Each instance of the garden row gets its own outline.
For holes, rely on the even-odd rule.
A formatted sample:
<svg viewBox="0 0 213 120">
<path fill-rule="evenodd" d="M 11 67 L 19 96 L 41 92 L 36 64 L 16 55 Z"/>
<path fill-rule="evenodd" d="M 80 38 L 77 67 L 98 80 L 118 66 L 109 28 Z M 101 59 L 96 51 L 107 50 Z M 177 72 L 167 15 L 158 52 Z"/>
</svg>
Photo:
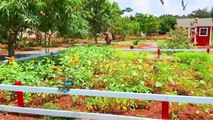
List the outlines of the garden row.
<svg viewBox="0 0 213 120">
<path fill-rule="evenodd" d="M 50 57 L 41 58 L 22 62 L 16 62 L 11 57 L 8 62 L 8 63 L 0 65 L 0 82 L 4 84 L 13 84 L 15 80 L 21 80 L 24 85 L 31 86 L 37 86 L 60 87 L 66 80 L 66 78 L 72 78 L 74 79 L 72 88 L 91 89 L 117 91 L 144 93 L 152 93 L 171 94 L 182 95 L 205 96 L 213 96 L 213 57 L 211 54 L 203 53 L 186 53 L 188 52 L 180 53 L 170 54 L 174 59 L 170 60 L 150 59 L 151 53 L 139 53 L 116 51 L 109 47 L 99 47 L 91 46 L 89 47 L 73 47 L 61 52 Z M 148 116 L 147 111 L 151 110 L 150 106 L 155 104 L 157 106 L 156 111 L 160 105 L 153 102 L 140 100 L 118 99 L 113 99 L 98 97 L 59 96 L 25 93 L 25 102 L 29 106 L 56 109 L 70 109 L 75 108 L 81 111 L 89 111 L 106 113 L 129 114 L 133 111 L 141 110 L 139 113 L 131 113 L 135 116 Z M 180 118 L 183 111 L 181 111 L 189 108 L 187 107 L 192 107 L 197 109 L 194 114 L 198 116 L 212 117 L 213 110 L 211 105 L 207 106 L 203 105 L 199 106 L 188 106 L 187 104 L 173 104 L 172 107 L 178 107 L 170 112 L 173 118 Z M 4 104 L 11 104 L 15 99 L 13 93 L 4 91 L 0 94 L 4 94 L 5 98 L 1 98 L 0 102 Z M 155 117 L 158 117 L 157 113 Z M 199 112 L 203 114 L 198 114 Z"/>
</svg>

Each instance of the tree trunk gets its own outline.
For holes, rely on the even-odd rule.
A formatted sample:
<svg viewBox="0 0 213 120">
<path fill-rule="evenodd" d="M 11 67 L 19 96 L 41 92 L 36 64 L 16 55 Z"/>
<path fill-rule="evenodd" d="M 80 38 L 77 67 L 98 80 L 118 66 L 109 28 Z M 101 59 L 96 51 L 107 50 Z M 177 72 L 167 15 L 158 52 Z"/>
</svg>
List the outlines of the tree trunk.
<svg viewBox="0 0 213 120">
<path fill-rule="evenodd" d="M 47 33 L 45 33 L 44 39 L 45 49 L 45 53 L 47 53 Z"/>
<path fill-rule="evenodd" d="M 114 32 L 112 32 L 112 40 L 116 40 L 116 37 Z"/>
<path fill-rule="evenodd" d="M 51 32 L 48 37 L 48 52 L 50 52 L 50 42 L 52 34 Z"/>
<path fill-rule="evenodd" d="M 94 34 L 95 44 L 98 44 L 98 37 L 99 36 L 95 35 Z"/>
<path fill-rule="evenodd" d="M 17 33 L 17 37 L 20 37 L 18 38 L 17 39 L 15 43 L 15 49 L 18 49 L 19 47 L 20 42 L 24 39 L 21 38 L 23 38 L 23 34 L 22 29 L 19 36 Z"/>
<path fill-rule="evenodd" d="M 15 48 L 14 43 L 9 43 L 8 46 L 8 56 L 10 57 L 15 56 Z"/>
<path fill-rule="evenodd" d="M 8 37 L 8 44 L 7 42 L 8 48 L 8 56 L 10 57 L 14 56 L 13 57 L 15 56 L 15 44 L 17 39 L 18 31 L 14 32 L 16 33 L 10 33 Z"/>
</svg>

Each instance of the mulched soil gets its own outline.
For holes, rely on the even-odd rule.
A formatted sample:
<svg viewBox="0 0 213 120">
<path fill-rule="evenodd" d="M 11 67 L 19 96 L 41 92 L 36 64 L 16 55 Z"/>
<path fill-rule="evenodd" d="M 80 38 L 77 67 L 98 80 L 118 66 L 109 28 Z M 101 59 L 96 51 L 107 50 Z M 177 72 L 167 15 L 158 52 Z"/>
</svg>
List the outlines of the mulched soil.
<svg viewBox="0 0 213 120">
<path fill-rule="evenodd" d="M 78 99 L 74 101 L 72 97 L 68 95 L 61 95 L 63 96 L 52 97 L 48 96 L 44 99 L 41 97 L 33 98 L 31 102 L 32 103 L 27 104 L 26 107 L 39 108 L 44 108 L 46 102 L 47 103 L 51 103 L 54 105 L 58 106 L 62 110 L 72 111 L 91 112 L 96 112 L 98 111 L 91 110 L 87 110 L 85 103 L 85 97 L 78 97 Z M 182 107 L 176 103 L 172 103 L 170 110 L 174 113 L 179 116 L 179 119 L 184 120 L 213 120 L 213 107 L 209 108 L 209 113 L 205 112 L 203 107 L 191 104 L 189 104 L 184 107 Z M 161 109 L 162 105 L 161 102 L 151 102 L 151 104 L 150 104 L 144 108 L 140 108 L 127 111 L 123 111 L 114 108 L 110 114 L 116 114 L 129 116 L 133 116 L 151 118 L 161 119 Z M 42 116 L 30 115 L 22 114 L 18 114 L 10 113 L 0 112 L 0 120 L 40 120 L 44 117 Z M 0 104 L 5 104 L 5 99 L 3 93 L 0 93 Z M 15 105 L 16 103 L 17 102 L 13 101 L 8 104 L 16 106 Z"/>
</svg>

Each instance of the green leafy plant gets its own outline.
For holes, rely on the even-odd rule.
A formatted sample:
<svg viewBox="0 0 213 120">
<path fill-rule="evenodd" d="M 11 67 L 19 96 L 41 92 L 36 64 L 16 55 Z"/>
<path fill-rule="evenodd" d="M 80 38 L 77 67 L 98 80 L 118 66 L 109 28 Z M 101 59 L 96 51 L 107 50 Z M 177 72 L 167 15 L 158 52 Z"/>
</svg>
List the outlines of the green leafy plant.
<svg viewBox="0 0 213 120">
<path fill-rule="evenodd" d="M 188 36 L 188 30 L 183 28 L 176 28 L 175 30 L 171 30 L 168 34 L 167 40 L 164 42 L 159 44 L 160 48 L 164 48 L 165 50 L 165 48 L 176 49 L 188 49 L 192 47 L 192 45 L 190 40 Z"/>
<path fill-rule="evenodd" d="M 46 103 L 44 106 L 45 109 L 58 110 L 60 109 L 59 106 L 52 103 Z"/>
</svg>

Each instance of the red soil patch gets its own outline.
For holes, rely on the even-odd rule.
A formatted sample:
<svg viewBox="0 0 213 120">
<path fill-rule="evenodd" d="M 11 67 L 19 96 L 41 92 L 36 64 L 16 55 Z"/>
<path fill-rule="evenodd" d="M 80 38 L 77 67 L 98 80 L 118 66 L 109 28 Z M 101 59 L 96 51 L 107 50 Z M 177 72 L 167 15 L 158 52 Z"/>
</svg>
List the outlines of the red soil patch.
<svg viewBox="0 0 213 120">
<path fill-rule="evenodd" d="M 48 97 L 44 99 L 40 98 L 34 98 L 28 107 L 39 108 L 44 108 L 44 104 L 47 103 L 53 103 L 54 105 L 58 105 L 61 110 L 76 111 L 86 112 L 87 110 L 85 103 L 86 97 L 80 97 L 73 99 L 72 96 L 67 95 L 63 95 L 59 97 Z M 208 107 L 209 109 L 209 113 L 205 112 L 205 108 L 201 106 L 193 105 L 189 104 L 183 107 L 179 106 L 177 103 L 173 103 L 170 107 L 171 112 L 175 113 L 178 117 L 179 119 L 188 120 L 209 120 L 213 119 L 213 107 Z M 117 114 L 129 116 L 135 116 L 139 117 L 152 118 L 161 119 L 161 113 L 162 113 L 161 109 L 162 105 L 161 102 L 151 102 L 151 104 L 150 104 L 144 108 L 138 108 L 130 110 L 122 111 L 118 109 L 113 108 L 113 110 L 112 114 Z M 0 119 L 7 120 L 14 120 L 12 119 L 21 120 L 40 120 L 44 117 L 42 116 L 28 115 L 22 114 L 9 114 L 1 112 L 0 113 Z M 0 102 L 1 104 L 4 102 L 3 98 L 4 98 L 4 94 L 0 93 L 0 100 L 3 100 L 3 101 Z M 90 112 L 92 111 L 94 110 L 90 110 Z M 99 111 L 95 111 L 93 112 L 97 112 Z"/>
<path fill-rule="evenodd" d="M 6 51 L 0 51 L 0 55 L 7 55 L 9 53 Z"/>
<path fill-rule="evenodd" d="M 160 102 L 152 102 L 151 105 L 150 105 L 145 109 L 136 109 L 131 111 L 127 111 L 124 113 L 123 114 L 123 115 L 132 116 L 143 117 L 148 118 L 161 119 L 161 112 L 162 114 L 161 109 L 162 106 Z"/>
<path fill-rule="evenodd" d="M 148 42 L 150 43 L 141 43 L 134 48 L 157 48 L 157 45 L 154 43 Z M 130 48 L 131 44 L 129 43 L 124 43 L 120 44 L 116 44 L 112 45 L 113 47 L 118 48 Z"/>
</svg>

